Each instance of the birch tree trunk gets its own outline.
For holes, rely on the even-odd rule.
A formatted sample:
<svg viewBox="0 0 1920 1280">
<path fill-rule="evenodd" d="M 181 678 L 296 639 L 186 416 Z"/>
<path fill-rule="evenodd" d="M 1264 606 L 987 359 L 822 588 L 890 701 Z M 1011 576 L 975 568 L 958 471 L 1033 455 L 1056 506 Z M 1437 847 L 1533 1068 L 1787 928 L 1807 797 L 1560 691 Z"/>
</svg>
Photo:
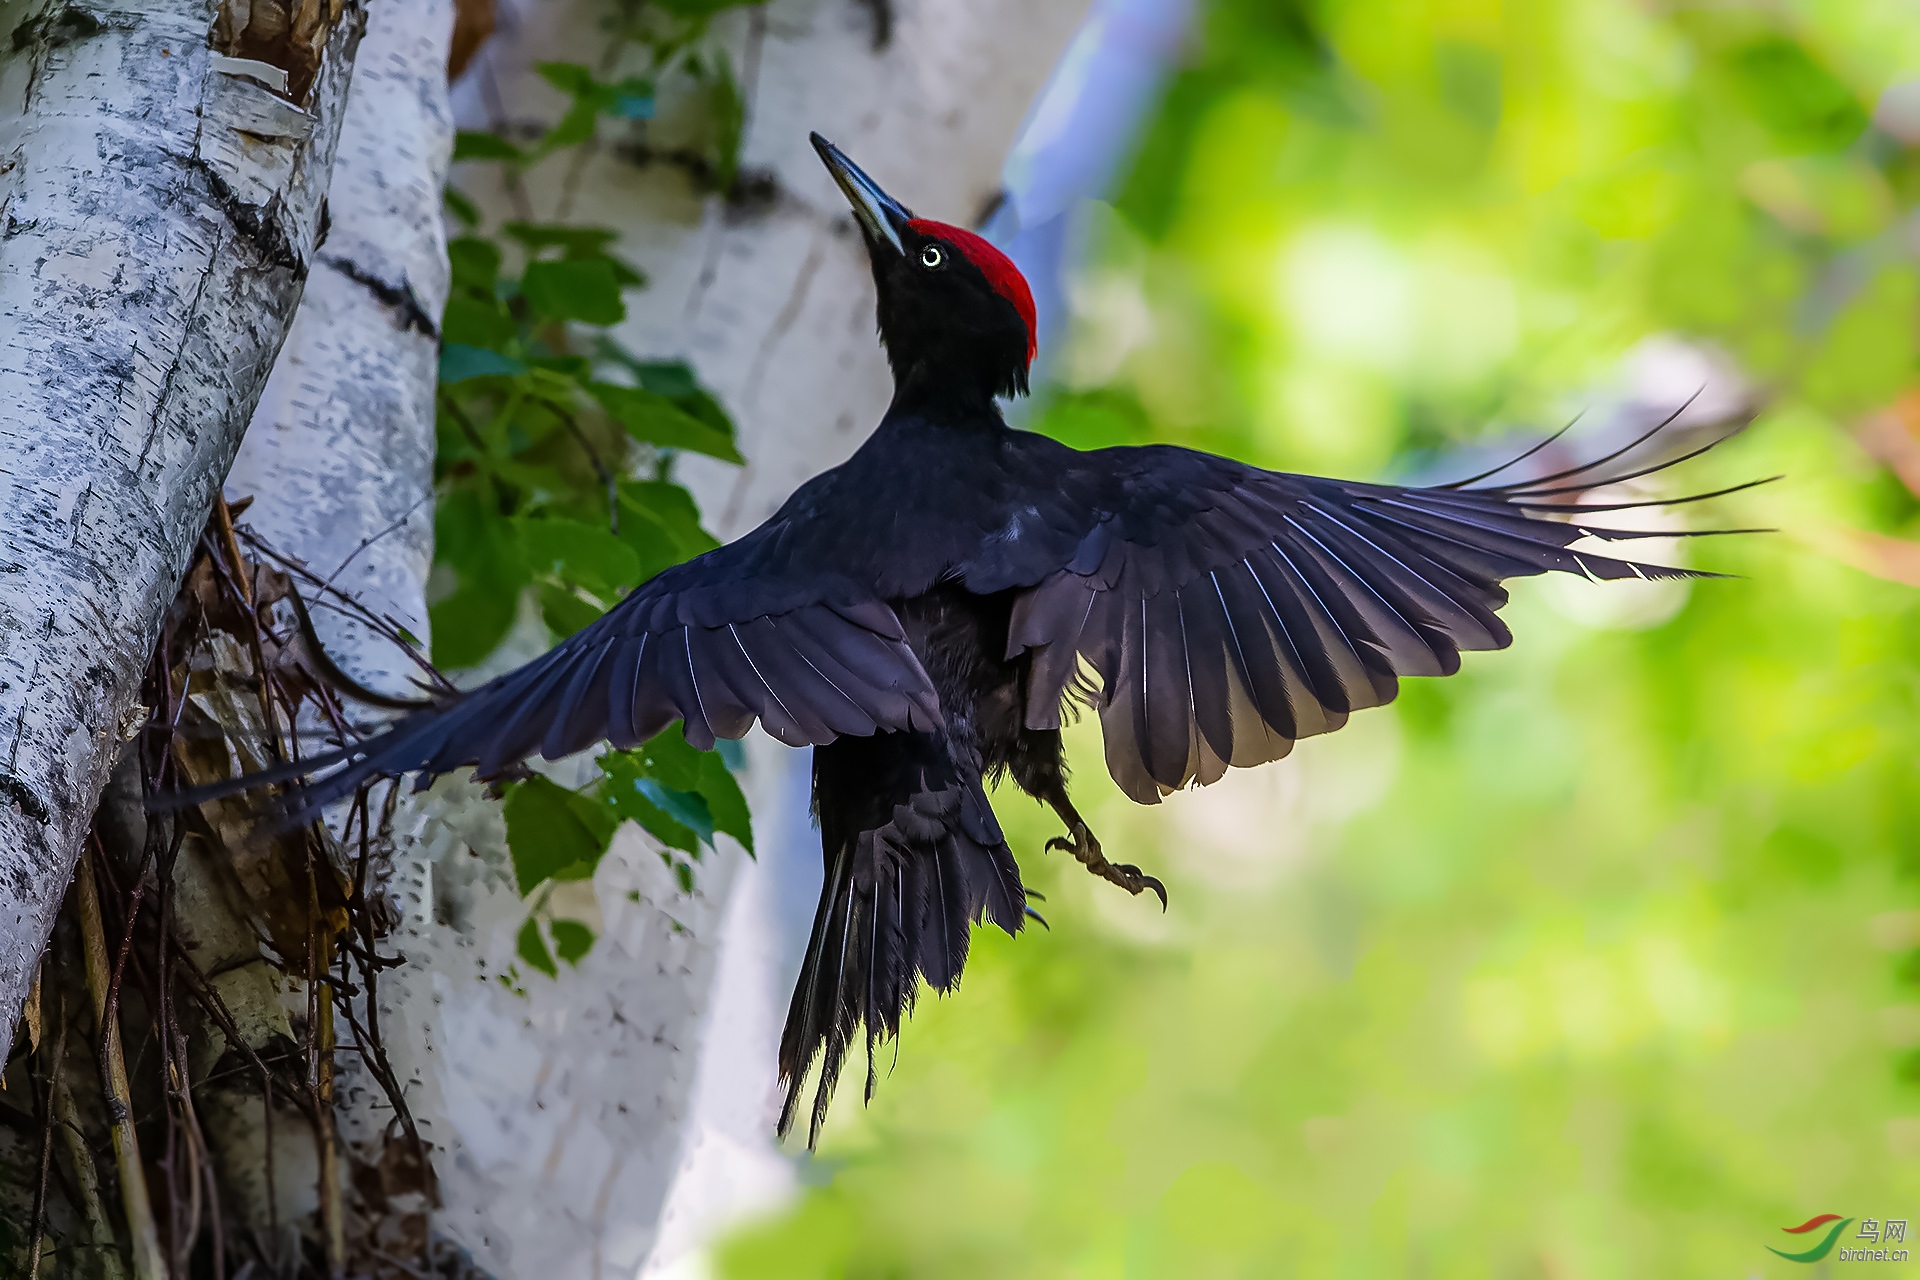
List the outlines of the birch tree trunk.
<svg viewBox="0 0 1920 1280">
<path fill-rule="evenodd" d="M 0 25 L 13 36 L 0 50 L 0 1029 L 8 1040 L 115 755 L 145 714 L 135 697 L 166 609 L 272 363 L 312 263 L 344 97 L 364 18 L 357 0 L 310 0 L 297 8 L 265 0 L 231 11 L 204 0 L 140 0 L 98 10 L 54 0 L 0 3 Z"/>
</svg>

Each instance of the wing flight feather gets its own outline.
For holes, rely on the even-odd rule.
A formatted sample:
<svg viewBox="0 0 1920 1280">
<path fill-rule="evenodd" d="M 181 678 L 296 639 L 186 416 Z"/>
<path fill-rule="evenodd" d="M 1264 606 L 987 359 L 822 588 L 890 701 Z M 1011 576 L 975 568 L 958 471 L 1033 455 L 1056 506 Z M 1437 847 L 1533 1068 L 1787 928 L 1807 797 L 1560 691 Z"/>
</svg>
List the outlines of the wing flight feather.
<svg viewBox="0 0 1920 1280">
<path fill-rule="evenodd" d="M 422 781 L 470 764 L 482 778 L 493 777 L 535 753 L 556 759 L 604 739 L 622 747 L 634 747 L 679 720 L 691 745 L 709 749 L 718 737 L 741 737 L 756 720 L 789 745 L 823 745 L 844 734 L 868 735 L 880 730 L 930 731 L 942 723 L 938 696 L 890 606 L 831 582 L 812 594 L 792 591 L 756 612 L 739 593 L 726 591 L 728 565 L 695 561 L 645 584 L 594 623 L 544 655 L 443 707 L 409 716 L 381 735 L 304 763 L 299 770 L 332 770 L 307 787 L 300 804 L 308 812 L 343 796 L 370 777 L 419 773 Z M 702 590 L 707 579 L 718 579 L 723 590 Z M 732 548 L 709 554 L 717 561 Z"/>
<path fill-rule="evenodd" d="M 1534 482 L 1485 488 L 1372 486 L 1267 471 L 1184 450 L 1155 446 L 1082 455 L 1109 472 L 1108 506 L 1065 564 L 1016 597 L 1007 654 L 1031 654 L 1026 724 L 1035 729 L 1058 727 L 1062 699 L 1083 663 L 1098 677 L 1109 770 L 1132 799 L 1151 804 L 1181 786 L 1215 781 L 1227 769 L 1285 756 L 1296 739 L 1340 728 L 1352 712 L 1393 700 L 1401 676 L 1444 676 L 1459 671 L 1461 651 L 1505 648 L 1512 635 L 1495 614 L 1508 600 L 1501 581 L 1555 570 L 1601 580 L 1715 576 L 1577 549 L 1580 539 L 1624 540 L 1666 534 L 1593 525 L 1591 510 L 1565 500 L 1540 500 L 1568 490 Z M 1550 479 L 1595 473 L 1598 463 Z"/>
</svg>

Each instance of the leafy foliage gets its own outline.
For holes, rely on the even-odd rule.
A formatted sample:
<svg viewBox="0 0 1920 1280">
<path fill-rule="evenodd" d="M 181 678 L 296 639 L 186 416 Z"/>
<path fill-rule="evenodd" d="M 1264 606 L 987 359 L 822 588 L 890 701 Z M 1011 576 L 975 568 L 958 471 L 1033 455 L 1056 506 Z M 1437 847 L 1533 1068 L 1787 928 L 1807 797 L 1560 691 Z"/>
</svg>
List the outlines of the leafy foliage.
<svg viewBox="0 0 1920 1280">
<path fill-rule="evenodd" d="M 726 10 L 746 7 L 751 0 L 613 0 L 606 21 L 610 40 L 602 55 L 603 65 L 615 65 L 639 56 L 645 71 L 606 81 L 582 64 L 562 62 L 539 63 L 534 70 L 569 102 L 559 122 L 531 137 L 507 136 L 501 132 L 462 129 L 456 136 L 455 161 L 501 161 L 516 176 L 565 150 L 601 145 L 603 132 L 613 128 L 612 145 L 638 158 L 665 160 L 680 166 L 703 187 L 729 197 L 736 194 L 745 121 L 745 100 L 725 47 L 707 38 L 711 19 Z M 654 146 L 648 131 L 662 97 L 671 99 L 677 140 L 672 146 Z M 471 212 L 471 204 L 456 196 L 453 207 Z"/>
<path fill-rule="evenodd" d="M 731 419 L 685 363 L 641 360 L 607 332 L 626 319 L 625 293 L 645 286 L 644 275 L 614 251 L 617 232 L 604 228 L 519 220 L 485 231 L 476 207 L 455 190 L 448 194 L 448 210 L 467 230 L 449 243 L 453 288 L 443 322 L 438 395 L 434 658 L 441 667 L 469 668 L 489 659 L 518 624 L 527 600 L 556 640 L 583 629 L 652 575 L 718 544 L 701 526 L 692 496 L 673 480 L 674 459 L 688 451 L 740 463 Z M 508 840 L 515 877 L 532 906 L 517 948 L 525 966 L 552 976 L 588 952 L 592 932 L 579 921 L 552 918 L 545 905 L 551 884 L 590 878 L 620 824 L 631 820 L 655 836 L 684 888 L 692 889 L 693 866 L 720 832 L 753 849 L 744 798 L 720 754 L 691 749 L 676 727 L 636 751 L 604 753 L 593 778 L 575 790 L 537 774 L 504 788 Z M 707 163 L 730 183 L 738 165 L 738 96 L 724 60 L 701 42 L 708 17 L 727 5 L 675 5 L 623 8 L 614 53 L 637 43 L 652 71 L 607 81 L 580 64 L 553 62 L 536 69 L 569 103 L 559 121 L 529 139 L 465 130 L 456 139 L 455 161 L 501 165 L 512 179 L 533 165 L 596 142 L 601 127 L 640 128 L 655 114 L 657 79 L 670 73 L 712 103 L 717 148 Z"/>
</svg>

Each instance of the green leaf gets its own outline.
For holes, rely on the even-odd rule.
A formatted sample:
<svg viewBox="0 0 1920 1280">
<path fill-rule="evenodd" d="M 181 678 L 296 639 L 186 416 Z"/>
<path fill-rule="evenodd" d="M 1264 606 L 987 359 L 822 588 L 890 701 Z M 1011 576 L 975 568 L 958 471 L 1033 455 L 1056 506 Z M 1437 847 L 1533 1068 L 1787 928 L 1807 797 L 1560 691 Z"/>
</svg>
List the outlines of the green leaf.
<svg viewBox="0 0 1920 1280">
<path fill-rule="evenodd" d="M 568 881 L 589 879 L 607 847 L 615 826 L 600 805 L 537 774 L 508 788 L 504 806 L 510 855 L 520 893 L 525 896 L 547 880 Z"/>
<path fill-rule="evenodd" d="M 701 842 L 711 847 L 715 828 L 711 811 L 702 797 L 697 793 L 669 788 L 652 778 L 641 778 L 636 783 L 638 790 L 657 807 L 696 835 Z"/>
<path fill-rule="evenodd" d="M 559 639 L 565 639 L 597 621 L 604 611 L 582 599 L 572 591 L 551 583 L 542 583 L 536 588 L 543 620 L 550 631 Z"/>
<path fill-rule="evenodd" d="M 557 467 L 512 459 L 492 462 L 490 470 L 504 482 L 527 494 L 565 495 L 587 505 L 598 495 L 591 489 L 578 493 L 572 489 L 572 480 Z M 530 443 L 538 443 L 539 437 L 532 437 L 521 425 L 527 423 L 527 415 L 522 415 L 516 422 L 510 434 L 521 437 L 510 441 L 515 448 L 524 451 Z M 518 532 L 514 535 L 518 546 Z"/>
<path fill-rule="evenodd" d="M 612 255 L 603 255 L 596 259 L 606 263 L 616 282 L 623 289 L 644 287 L 648 279 L 645 274 L 622 259 Z"/>
<path fill-rule="evenodd" d="M 531 573 L 550 573 L 605 595 L 612 595 L 618 588 L 635 586 L 641 580 L 639 559 L 636 551 L 604 527 L 552 516 L 516 517 L 512 522 Z"/>
<path fill-rule="evenodd" d="M 699 526 L 697 511 L 690 495 L 679 486 L 663 481 L 627 482 L 619 485 L 619 537 L 639 556 L 641 581 L 719 545 L 718 541 Z"/>
<path fill-rule="evenodd" d="M 594 353 L 597 359 L 620 366 L 633 374 L 642 387 L 665 395 L 660 387 L 649 385 L 645 371 L 654 367 L 684 369 L 689 380 L 693 378 L 691 367 L 680 361 L 666 362 L 645 361 L 636 356 L 617 341 L 606 335 L 597 335 L 594 341 Z"/>
<path fill-rule="evenodd" d="M 634 361 L 630 367 L 645 390 L 676 400 L 697 393 L 700 389 L 693 368 L 684 361 Z"/>
<path fill-rule="evenodd" d="M 574 97 L 591 93 L 596 85 L 591 70 L 583 64 L 554 61 L 544 61 L 536 64 L 535 71 L 551 85 L 562 92 Z"/>
<path fill-rule="evenodd" d="M 559 375 L 566 380 L 563 389 L 568 406 L 572 407 L 572 397 L 578 388 L 576 384 L 586 381 L 591 371 L 591 363 L 586 357 L 565 355 L 536 357 L 526 361 L 531 368 Z M 544 385 L 536 389 L 544 393 L 550 392 L 560 384 L 545 380 Z"/>
<path fill-rule="evenodd" d="M 540 933 L 536 919 L 530 915 L 518 933 L 517 953 L 529 966 L 552 977 L 558 977 L 558 968 Z"/>
<path fill-rule="evenodd" d="M 588 256 L 603 255 L 608 246 L 618 239 L 618 232 L 611 229 L 595 227 L 576 227 L 559 224 L 512 221 L 503 225 L 503 232 L 532 251 L 555 247 L 563 248 L 569 256 Z"/>
<path fill-rule="evenodd" d="M 574 967 L 591 949 L 595 936 L 590 928 L 582 922 L 563 918 L 551 920 L 550 927 L 555 950 L 560 959 Z"/>
<path fill-rule="evenodd" d="M 544 155 L 586 142 L 594 135 L 597 118 L 603 114 L 630 120 L 650 119 L 654 110 L 653 84 L 640 77 L 628 77 L 614 83 L 601 83 L 583 64 L 546 61 L 537 65 L 537 72 L 552 85 L 572 98 L 572 103 L 560 122 L 545 134 L 536 149 L 537 155 Z"/>
<path fill-rule="evenodd" d="M 456 589 L 430 606 L 435 664 L 454 669 L 475 665 L 493 651 L 513 625 L 527 574 L 515 532 L 495 507 L 469 488 L 443 496 L 435 511 L 435 534 L 438 560 L 455 572 Z"/>
<path fill-rule="evenodd" d="M 521 363 L 487 348 L 449 342 L 442 346 L 439 363 L 439 382 L 443 385 L 451 385 L 476 378 L 494 376 L 513 376 L 525 373 L 527 369 Z"/>
<path fill-rule="evenodd" d="M 672 400 L 679 408 L 731 438 L 737 434 L 732 420 L 717 400 L 699 384 L 691 366 L 683 361 L 648 361 L 639 359 L 612 339 L 602 336 L 595 343 L 595 357 L 603 362 L 615 364 L 631 372 L 641 388 Z"/>
<path fill-rule="evenodd" d="M 704 389 L 697 388 L 684 395 L 672 397 L 676 405 L 691 416 L 701 421 L 731 439 L 736 436 L 735 423 L 716 399 Z"/>
<path fill-rule="evenodd" d="M 448 248 L 452 283 L 455 289 L 468 291 L 481 298 L 494 299 L 502 261 L 500 250 L 488 240 L 473 236 L 462 236 L 449 241 Z"/>
<path fill-rule="evenodd" d="M 515 162 L 523 159 L 523 154 L 518 147 L 496 134 L 484 131 L 461 130 L 456 133 L 455 144 L 452 159 L 455 163 L 469 161 L 502 161 Z"/>
<path fill-rule="evenodd" d="M 481 220 L 479 207 L 468 197 L 453 187 L 448 187 L 443 190 L 443 199 L 450 214 L 460 223 L 470 228 L 478 226 Z"/>
<path fill-rule="evenodd" d="M 619 819 L 634 821 L 664 845 L 690 853 L 697 853 L 700 841 L 699 835 L 656 803 L 643 784 L 652 782 L 643 772 L 644 767 L 630 753 L 610 751 L 602 756 L 600 762 L 604 777 L 598 789 L 599 800 Z"/>
<path fill-rule="evenodd" d="M 590 382 L 585 388 L 636 440 L 661 447 L 683 449 L 737 463 L 744 463 L 731 437 L 690 415 L 666 398 L 640 388 L 625 387 L 603 382 Z"/>
<path fill-rule="evenodd" d="M 659 779 L 670 786 L 686 790 L 696 789 L 702 775 L 701 757 L 705 754 L 685 741 L 683 727 L 676 723 L 629 753 L 638 757 L 646 774 Z"/>
<path fill-rule="evenodd" d="M 559 122 L 544 135 L 535 149 L 536 156 L 543 156 L 584 143 L 594 136 L 598 113 L 596 105 L 591 99 L 577 99 Z"/>
<path fill-rule="evenodd" d="M 643 512 L 672 538 L 681 559 L 688 559 L 719 546 L 720 542 L 701 526 L 698 508 L 691 494 L 682 486 L 666 481 L 625 481 L 618 488 L 623 511 Z"/>
<path fill-rule="evenodd" d="M 718 752 L 697 750 L 685 741 L 682 728 L 677 723 L 632 751 L 609 751 L 601 757 L 601 767 L 608 780 L 600 793 L 619 810 L 624 803 L 632 812 L 622 810 L 622 816 L 633 816 L 669 846 L 694 851 L 690 842 L 670 840 L 642 818 L 639 806 L 650 808 L 691 837 L 698 836 L 711 845 L 713 831 L 734 836 L 750 854 L 755 850 L 746 799 Z M 671 793 L 698 798 L 706 813 L 675 809 L 680 802 Z"/>
<path fill-rule="evenodd" d="M 529 399 L 566 413 L 571 413 L 575 405 L 579 382 L 563 358 L 557 359 L 550 358 L 528 369 L 520 383 L 520 388 Z"/>
<path fill-rule="evenodd" d="M 544 62 L 536 65 L 537 72 L 552 85 L 575 100 L 576 109 L 583 106 L 594 112 L 631 120 L 650 119 L 654 111 L 654 84 L 645 78 L 629 76 L 611 84 L 598 81 L 587 67 L 578 63 Z"/>
<path fill-rule="evenodd" d="M 516 336 L 517 326 L 499 303 L 457 294 L 449 299 L 442 321 L 442 337 L 444 342 L 451 345 L 475 348 L 497 348 Z"/>
<path fill-rule="evenodd" d="M 637 77 L 628 77 L 607 87 L 607 94 L 602 107 L 603 113 L 622 119 L 637 121 L 654 118 L 656 107 L 653 83 Z"/>
<path fill-rule="evenodd" d="M 722 193 L 731 193 L 737 179 L 745 121 L 745 103 L 726 53 L 722 50 L 717 53 L 711 105 L 712 125 L 715 135 L 716 165 L 716 182 Z"/>
<path fill-rule="evenodd" d="M 741 788 L 719 752 L 701 752 L 700 777 L 696 789 L 711 813 L 715 831 L 733 836 L 750 856 L 756 854 L 749 809 Z"/>
<path fill-rule="evenodd" d="M 611 326 L 625 320 L 626 310 L 620 295 L 620 285 L 609 263 L 602 259 L 539 261 L 529 264 L 522 279 L 521 289 L 529 305 L 543 317 L 554 320 L 576 320 L 596 325 Z"/>
<path fill-rule="evenodd" d="M 619 525 L 617 537 L 635 552 L 639 563 L 639 582 L 645 582 L 664 570 L 686 559 L 672 535 L 648 510 L 634 505 L 623 497 L 619 503 Z"/>
<path fill-rule="evenodd" d="M 508 593 L 486 586 L 463 586 L 428 608 L 432 632 L 432 661 L 437 666 L 451 671 L 477 665 L 495 650 L 512 628 L 518 612 L 518 591 Z"/>
<path fill-rule="evenodd" d="M 440 559 L 450 562 L 464 576 L 501 575 L 517 581 L 524 577 L 523 572 L 513 571 L 502 574 L 501 570 L 517 570 L 521 562 L 511 545 L 513 534 L 503 517 L 474 490 L 464 489 L 442 497 L 435 511 L 435 533 Z"/>
</svg>

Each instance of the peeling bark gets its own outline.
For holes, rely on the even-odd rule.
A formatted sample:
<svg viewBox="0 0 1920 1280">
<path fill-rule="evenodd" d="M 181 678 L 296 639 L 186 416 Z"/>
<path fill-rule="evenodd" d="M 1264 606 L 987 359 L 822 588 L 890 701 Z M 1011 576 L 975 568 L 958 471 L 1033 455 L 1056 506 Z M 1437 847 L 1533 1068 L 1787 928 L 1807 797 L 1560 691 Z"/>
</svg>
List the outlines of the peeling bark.
<svg viewBox="0 0 1920 1280">
<path fill-rule="evenodd" d="M 301 294 L 324 219 L 324 195 L 363 13 L 358 3 L 330 4 L 307 30 L 318 56 L 299 98 L 267 86 L 298 63 L 267 43 L 245 62 L 215 48 L 218 12 L 204 0 L 152 0 L 99 11 L 59 1 L 4 5 L 0 22 L 13 36 L 0 50 L 0 798 L 0 1036 L 8 1038 L 119 745 L 145 715 L 134 699 L 163 617 Z"/>
</svg>

